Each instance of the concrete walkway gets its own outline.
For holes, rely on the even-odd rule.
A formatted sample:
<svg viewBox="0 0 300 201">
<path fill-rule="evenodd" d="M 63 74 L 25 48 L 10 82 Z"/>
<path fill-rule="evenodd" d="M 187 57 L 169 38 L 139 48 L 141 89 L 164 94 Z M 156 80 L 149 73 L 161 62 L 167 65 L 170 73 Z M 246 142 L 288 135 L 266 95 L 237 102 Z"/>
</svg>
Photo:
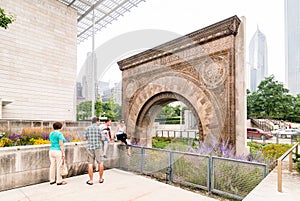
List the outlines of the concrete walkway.
<svg viewBox="0 0 300 201">
<path fill-rule="evenodd" d="M 98 172 L 94 173 L 94 185 L 87 185 L 88 174 L 65 179 L 69 184 L 60 186 L 54 185 L 50 185 L 49 182 L 0 192 L 0 200 L 11 201 L 91 201 L 96 201 L 100 200 L 111 201 L 163 201 L 167 200 L 178 201 L 218 201 L 215 199 L 211 198 L 157 181 L 131 173 L 115 169 L 111 169 L 104 172 L 104 183 L 98 183 L 99 176 Z"/>
<path fill-rule="evenodd" d="M 217 201 L 217 199 L 205 196 L 154 180 L 128 172 L 116 169 L 112 169 L 108 170 L 105 170 L 104 176 L 105 180 L 103 184 L 98 183 L 99 176 L 98 172 L 94 173 L 94 185 L 87 185 L 88 176 L 87 174 L 65 179 L 69 184 L 61 186 L 54 185 L 50 185 L 49 182 L 39 184 L 0 192 L 0 200 L 11 201 L 64 201 L 68 200 L 77 201 L 97 201 L 102 199 L 106 201 L 163 201 L 167 200 L 178 201 Z M 268 200 L 275 201 L 300 201 L 300 175 L 297 171 L 289 172 L 287 166 L 286 162 L 283 171 L 283 192 L 281 193 L 277 191 L 277 167 L 252 191 L 242 200 L 244 201 L 264 201 Z"/>
<path fill-rule="evenodd" d="M 294 167 L 292 172 L 291 173 L 288 169 L 288 161 L 285 160 L 283 164 L 282 173 L 282 192 L 278 192 L 277 189 L 277 167 L 271 172 L 268 174 L 266 178 L 247 195 L 243 200 L 244 201 L 279 201 L 300 201 L 300 176 L 299 172 L 297 172 L 295 167 Z"/>
</svg>

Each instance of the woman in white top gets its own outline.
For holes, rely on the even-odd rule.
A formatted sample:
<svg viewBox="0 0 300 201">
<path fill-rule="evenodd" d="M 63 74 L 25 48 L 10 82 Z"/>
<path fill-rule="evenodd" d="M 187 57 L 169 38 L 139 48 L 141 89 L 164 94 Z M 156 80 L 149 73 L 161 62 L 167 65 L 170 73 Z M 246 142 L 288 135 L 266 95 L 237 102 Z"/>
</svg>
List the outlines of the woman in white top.
<svg viewBox="0 0 300 201">
<path fill-rule="evenodd" d="M 124 120 L 121 120 L 120 123 L 117 128 L 115 132 L 115 136 L 117 137 L 117 140 L 119 140 L 123 142 L 124 143 L 125 143 L 127 149 L 128 147 L 127 143 L 126 138 L 127 140 L 126 128 Z"/>
</svg>

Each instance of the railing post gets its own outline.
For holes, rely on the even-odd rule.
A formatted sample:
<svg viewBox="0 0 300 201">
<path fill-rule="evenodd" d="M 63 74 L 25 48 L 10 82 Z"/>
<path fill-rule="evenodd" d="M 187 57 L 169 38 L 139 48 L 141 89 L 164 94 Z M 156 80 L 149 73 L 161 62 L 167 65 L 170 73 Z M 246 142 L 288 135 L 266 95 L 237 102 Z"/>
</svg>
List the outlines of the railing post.
<svg viewBox="0 0 300 201">
<path fill-rule="evenodd" d="M 207 180 L 208 194 L 211 194 L 212 190 L 214 173 L 214 164 L 212 156 L 209 156 L 208 159 L 207 174 L 208 174 L 207 176 Z"/>
<path fill-rule="evenodd" d="M 144 159 L 145 152 L 144 147 L 141 147 L 141 173 L 144 174 L 143 172 L 144 168 L 144 164 L 145 158 Z"/>
<path fill-rule="evenodd" d="M 282 161 L 281 160 L 277 160 L 278 166 L 278 171 L 277 169 L 278 173 L 278 176 L 277 181 L 278 179 L 277 183 L 278 181 L 278 192 L 282 192 Z"/>
<path fill-rule="evenodd" d="M 170 165 L 169 163 L 170 170 L 169 181 L 173 182 L 173 176 L 174 164 L 173 166 L 174 162 L 174 154 L 171 150 L 170 152 L 170 160 L 169 161 Z"/>
<path fill-rule="evenodd" d="M 289 171 L 291 172 L 292 171 L 293 163 L 292 156 L 293 152 L 290 152 L 289 155 Z"/>
<path fill-rule="evenodd" d="M 119 168 L 122 169 L 121 164 L 122 166 L 122 148 L 120 145 L 119 152 L 119 157 L 120 155 L 119 160 Z"/>
</svg>

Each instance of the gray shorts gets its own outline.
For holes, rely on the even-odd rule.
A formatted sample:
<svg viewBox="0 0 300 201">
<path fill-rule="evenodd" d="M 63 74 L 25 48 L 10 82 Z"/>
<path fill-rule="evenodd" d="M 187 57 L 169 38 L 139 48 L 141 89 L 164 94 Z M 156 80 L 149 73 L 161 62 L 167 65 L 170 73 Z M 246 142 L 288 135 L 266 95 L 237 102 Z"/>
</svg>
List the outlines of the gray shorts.
<svg viewBox="0 0 300 201">
<path fill-rule="evenodd" d="M 98 164 L 103 164 L 103 152 L 102 148 L 97 148 L 99 149 L 87 150 L 88 152 L 88 164 L 94 164 L 95 159 Z"/>
</svg>

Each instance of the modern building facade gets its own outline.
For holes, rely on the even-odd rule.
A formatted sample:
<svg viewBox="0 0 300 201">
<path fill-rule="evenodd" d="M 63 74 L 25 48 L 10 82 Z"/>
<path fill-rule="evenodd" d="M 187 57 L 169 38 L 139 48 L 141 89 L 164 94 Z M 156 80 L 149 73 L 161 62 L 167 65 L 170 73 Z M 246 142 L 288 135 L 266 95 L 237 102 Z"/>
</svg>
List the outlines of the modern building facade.
<svg viewBox="0 0 300 201">
<path fill-rule="evenodd" d="M 290 92 L 295 95 L 300 93 L 300 0 L 285 0 L 285 81 Z"/>
<path fill-rule="evenodd" d="M 94 97 L 94 101 L 99 95 L 98 91 L 97 72 L 97 68 L 92 69 L 93 58 L 94 59 L 96 64 L 97 60 L 96 54 L 94 54 L 95 56 L 96 57 L 92 58 L 92 53 L 88 53 L 86 58 L 85 62 L 82 67 L 76 81 L 77 83 L 77 91 L 80 91 L 81 93 L 82 94 L 77 94 L 77 99 L 81 99 L 82 98 L 85 100 L 92 100 Z"/>
<path fill-rule="evenodd" d="M 260 31 L 258 27 L 250 42 L 249 47 L 249 57 L 250 77 L 250 91 L 256 91 L 258 86 L 263 79 L 268 76 L 268 58 L 267 53 L 268 55 L 267 48 L 267 43 L 265 35 Z"/>
<path fill-rule="evenodd" d="M 15 16 L 16 20 L 6 29 L 0 29 L 0 119 L 41 120 L 68 120 L 72 121 L 76 119 L 76 104 L 75 99 L 76 87 L 76 60 L 77 54 L 76 50 L 77 42 L 77 11 L 74 9 L 56 0 L 47 0 L 43 1 L 37 0 L 1 0 L 0 5 L 6 12 Z"/>
</svg>

